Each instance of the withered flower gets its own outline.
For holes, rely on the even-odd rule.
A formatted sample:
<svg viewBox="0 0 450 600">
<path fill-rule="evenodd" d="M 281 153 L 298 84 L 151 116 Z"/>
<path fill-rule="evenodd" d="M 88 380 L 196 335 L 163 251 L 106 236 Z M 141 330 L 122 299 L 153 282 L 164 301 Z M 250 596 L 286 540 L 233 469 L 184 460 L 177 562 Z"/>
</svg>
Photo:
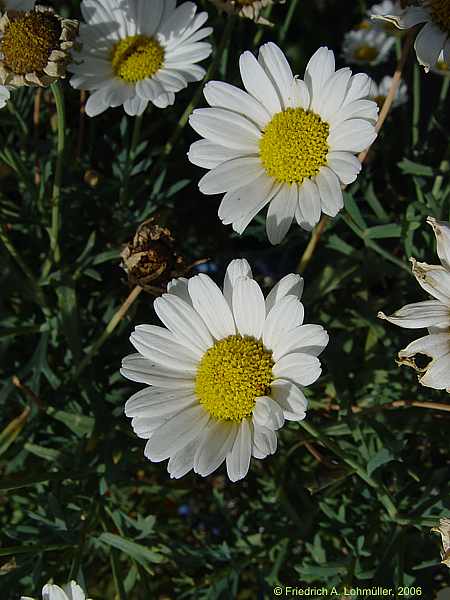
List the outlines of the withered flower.
<svg viewBox="0 0 450 600">
<path fill-rule="evenodd" d="M 261 11 L 268 6 L 276 3 L 281 4 L 285 2 L 285 0 L 210 0 L 218 9 L 230 14 L 236 14 L 242 17 L 248 18 L 259 24 L 272 25 L 272 23 L 260 15 Z"/>
<path fill-rule="evenodd" d="M 0 83 L 6 85 L 14 87 L 29 86 L 37 86 L 46 87 L 58 79 L 65 77 L 66 67 L 72 60 L 70 51 L 76 44 L 75 40 L 78 34 L 79 25 L 78 21 L 64 18 L 55 13 L 51 7 L 37 6 L 32 10 L 23 12 L 14 10 L 6 10 L 0 18 Z"/>
<path fill-rule="evenodd" d="M 155 288 L 165 288 L 168 282 L 173 278 L 181 275 L 187 270 L 184 259 L 177 251 L 175 241 L 169 229 L 158 225 L 155 218 L 150 218 L 139 226 L 132 241 L 126 245 L 121 254 L 122 260 L 122 268 L 126 271 L 130 284 L 139 285 L 146 291 L 154 293 Z"/>
<path fill-rule="evenodd" d="M 442 558 L 441 562 L 450 568 L 450 519 L 446 518 L 441 518 L 438 527 L 434 527 L 430 530 L 441 535 L 442 543 L 441 558 Z"/>
</svg>

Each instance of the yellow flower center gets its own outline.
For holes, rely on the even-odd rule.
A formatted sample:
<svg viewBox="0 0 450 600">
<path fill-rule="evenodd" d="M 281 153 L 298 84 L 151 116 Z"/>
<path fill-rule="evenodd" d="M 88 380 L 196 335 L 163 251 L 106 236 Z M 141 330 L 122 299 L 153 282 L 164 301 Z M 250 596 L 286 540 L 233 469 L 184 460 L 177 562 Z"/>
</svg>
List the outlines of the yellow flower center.
<svg viewBox="0 0 450 600">
<path fill-rule="evenodd" d="M 42 71 L 47 65 L 52 50 L 58 49 L 61 32 L 61 26 L 59 20 L 52 15 L 38 12 L 28 12 L 12 18 L 6 29 L 0 45 L 0 49 L 4 57 L 4 63 L 14 74 L 23 75 L 36 71 Z"/>
<path fill-rule="evenodd" d="M 114 74 L 129 83 L 134 83 L 152 77 L 163 65 L 165 54 L 164 50 L 156 40 L 150 37 L 143 35 L 133 35 L 125 38 L 116 43 L 112 49 L 111 58 Z"/>
<path fill-rule="evenodd" d="M 439 60 L 436 64 L 436 68 L 441 71 L 449 71 L 449 67 L 445 61 L 441 60 Z"/>
<path fill-rule="evenodd" d="M 353 57 L 358 60 L 370 62 L 377 58 L 379 53 L 378 49 L 370 46 L 360 46 L 354 50 Z"/>
<path fill-rule="evenodd" d="M 327 162 L 329 125 L 321 119 L 319 115 L 301 108 L 289 108 L 274 115 L 264 132 L 260 142 L 260 159 L 268 175 L 280 182 L 291 184 L 295 182 L 300 183 L 306 178 L 314 177 Z"/>
<path fill-rule="evenodd" d="M 430 0 L 430 8 L 433 21 L 438 25 L 441 29 L 450 33 L 450 0 Z"/>
<path fill-rule="evenodd" d="M 270 392 L 270 385 L 273 379 L 272 370 L 274 363 L 271 352 L 266 350 L 261 342 L 249 337 L 242 337 L 238 335 L 233 335 L 216 342 L 203 356 L 198 366 L 195 389 L 200 402 L 209 413 L 217 420 L 239 422 L 251 415 L 255 405 L 255 398 L 266 395 Z"/>
</svg>

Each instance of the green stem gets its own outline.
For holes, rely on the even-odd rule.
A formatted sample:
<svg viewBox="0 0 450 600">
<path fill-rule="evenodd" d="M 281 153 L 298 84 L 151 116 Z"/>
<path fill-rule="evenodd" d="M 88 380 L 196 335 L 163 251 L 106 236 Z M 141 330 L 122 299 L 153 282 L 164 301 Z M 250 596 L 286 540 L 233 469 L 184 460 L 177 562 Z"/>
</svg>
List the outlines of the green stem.
<svg viewBox="0 0 450 600">
<path fill-rule="evenodd" d="M 135 158 L 137 145 L 138 145 L 140 137 L 144 113 L 135 117 L 131 141 L 126 161 L 120 196 L 120 200 L 121 206 L 126 205 L 128 199 L 129 181 Z"/>
<path fill-rule="evenodd" d="M 397 509 L 390 497 L 388 493 L 384 490 L 382 485 L 367 474 L 366 470 L 344 452 L 343 452 L 339 446 L 330 440 L 309 423 L 305 421 L 300 421 L 299 424 L 313 437 L 319 441 L 353 469 L 355 473 L 371 487 L 375 489 L 379 499 L 385 508 L 390 517 L 394 520 L 397 518 Z"/>
<path fill-rule="evenodd" d="M 289 29 L 296 9 L 298 4 L 298 0 L 291 0 L 285 20 L 279 34 L 279 43 L 283 43 L 285 39 Z"/>
<path fill-rule="evenodd" d="M 441 90 L 439 98 L 439 104 L 443 104 L 446 99 L 450 84 L 450 76 L 444 76 L 441 88 Z"/>
<path fill-rule="evenodd" d="M 415 63 L 413 74 L 413 106 L 412 129 L 412 144 L 414 148 L 417 145 L 419 140 L 419 128 L 420 110 L 421 100 L 420 77 L 420 67 Z"/>
<path fill-rule="evenodd" d="M 60 220 L 60 210 L 61 188 L 65 147 L 65 111 L 64 98 L 62 88 L 58 82 L 51 83 L 51 89 L 54 96 L 57 112 L 57 156 L 54 181 L 52 196 L 52 216 L 50 236 L 51 240 L 51 253 L 56 264 L 59 263 L 61 258 L 59 244 Z"/>
</svg>

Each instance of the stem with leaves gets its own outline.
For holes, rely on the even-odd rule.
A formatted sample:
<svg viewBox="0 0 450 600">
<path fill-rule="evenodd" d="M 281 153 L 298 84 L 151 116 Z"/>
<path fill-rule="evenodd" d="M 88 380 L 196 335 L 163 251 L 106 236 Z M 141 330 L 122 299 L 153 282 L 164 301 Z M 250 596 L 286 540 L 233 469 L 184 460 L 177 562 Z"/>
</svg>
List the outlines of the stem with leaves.
<svg viewBox="0 0 450 600">
<path fill-rule="evenodd" d="M 61 257 L 59 244 L 61 188 L 65 147 L 65 108 L 62 88 L 58 82 L 51 83 L 51 89 L 55 100 L 57 112 L 57 156 L 52 197 L 52 217 L 50 234 L 51 244 L 51 252 L 54 262 L 58 265 Z"/>
</svg>

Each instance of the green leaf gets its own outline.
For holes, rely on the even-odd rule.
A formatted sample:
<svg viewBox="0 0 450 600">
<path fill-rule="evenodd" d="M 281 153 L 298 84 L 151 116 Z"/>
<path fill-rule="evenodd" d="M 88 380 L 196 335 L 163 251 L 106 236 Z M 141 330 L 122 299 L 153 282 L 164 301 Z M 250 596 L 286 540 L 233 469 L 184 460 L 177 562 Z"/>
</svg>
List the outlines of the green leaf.
<svg viewBox="0 0 450 600">
<path fill-rule="evenodd" d="M 411 161 L 405 158 L 397 164 L 403 173 L 413 175 L 429 177 L 434 177 L 434 172 L 432 168 L 426 165 L 425 165 Z"/>
<path fill-rule="evenodd" d="M 385 464 L 397 460 L 393 454 L 387 448 L 383 448 L 376 453 L 369 461 L 367 464 L 367 472 L 370 477 L 374 471 Z"/>
<path fill-rule="evenodd" d="M 65 411 L 56 410 L 51 407 L 49 407 L 46 412 L 53 418 L 61 422 L 65 425 L 79 437 L 91 435 L 94 428 L 95 422 L 95 418 L 85 415 L 72 413 Z"/>
<path fill-rule="evenodd" d="M 365 233 L 366 237 L 372 239 L 395 238 L 400 238 L 402 231 L 402 226 L 392 223 L 389 224 L 376 226 L 366 229 Z"/>
<path fill-rule="evenodd" d="M 58 298 L 58 302 L 63 331 L 76 362 L 80 361 L 81 353 L 80 328 L 77 311 L 77 298 L 74 286 L 70 285 L 66 285 L 64 286 L 59 286 L 56 290 Z"/>
<path fill-rule="evenodd" d="M 101 543 L 112 547 L 118 549 L 144 566 L 145 566 L 149 563 L 157 564 L 162 562 L 166 559 L 161 554 L 142 545 L 127 539 L 111 533 L 102 533 L 98 538 Z"/>
</svg>

